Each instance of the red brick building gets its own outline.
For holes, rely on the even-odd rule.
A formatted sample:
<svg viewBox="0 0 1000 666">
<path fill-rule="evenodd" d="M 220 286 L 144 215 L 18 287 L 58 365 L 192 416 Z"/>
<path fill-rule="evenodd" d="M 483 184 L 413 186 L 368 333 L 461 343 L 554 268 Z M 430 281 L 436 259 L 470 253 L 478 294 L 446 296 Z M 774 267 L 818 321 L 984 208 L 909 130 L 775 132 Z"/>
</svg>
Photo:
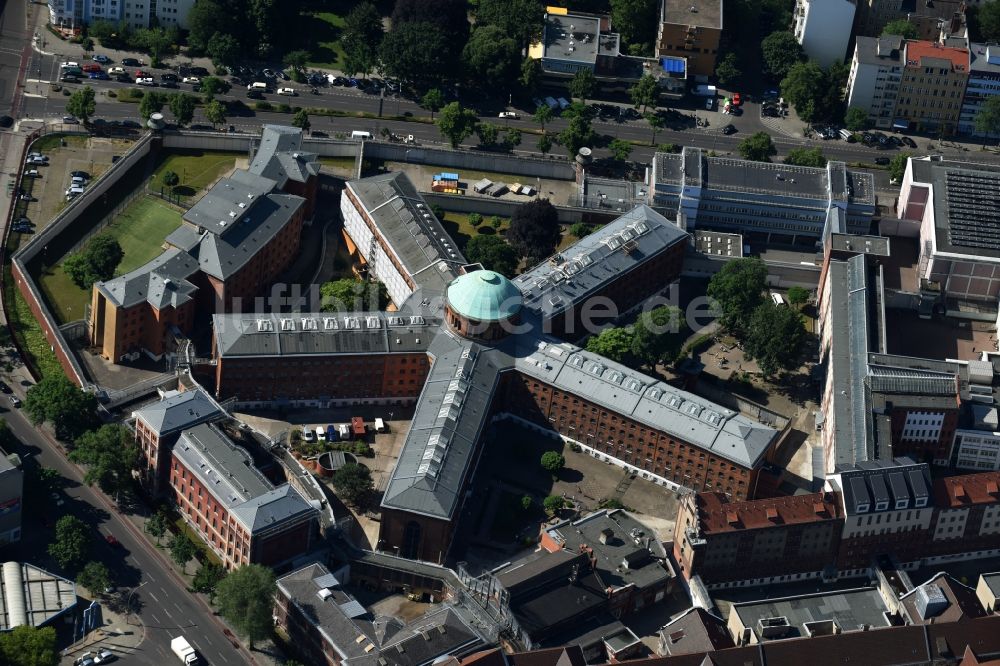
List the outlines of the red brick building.
<svg viewBox="0 0 1000 666">
<path fill-rule="evenodd" d="M 175 502 L 181 515 L 230 570 L 249 563 L 275 567 L 307 552 L 312 548 L 318 527 L 318 512 L 288 483 L 275 487 L 255 468 L 249 454 L 231 441 L 218 429 L 206 423 L 184 431 L 173 448 L 170 469 L 170 484 Z"/>
</svg>

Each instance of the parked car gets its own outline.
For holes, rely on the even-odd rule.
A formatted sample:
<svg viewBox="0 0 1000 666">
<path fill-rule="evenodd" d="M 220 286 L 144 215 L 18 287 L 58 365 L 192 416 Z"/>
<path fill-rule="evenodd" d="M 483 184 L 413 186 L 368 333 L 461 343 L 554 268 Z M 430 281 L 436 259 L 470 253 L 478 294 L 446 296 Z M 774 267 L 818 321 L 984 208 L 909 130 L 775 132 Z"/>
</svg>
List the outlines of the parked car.
<svg viewBox="0 0 1000 666">
<path fill-rule="evenodd" d="M 203 77 L 209 76 L 209 71 L 203 67 L 197 66 L 189 68 L 189 73 L 194 76 Z"/>
<path fill-rule="evenodd" d="M 135 82 L 138 85 L 152 87 L 157 85 L 155 81 L 152 77 L 142 77 L 136 79 Z"/>
<path fill-rule="evenodd" d="M 278 70 L 277 73 L 278 77 L 285 81 L 289 81 L 290 80 L 290 76 L 283 70 Z"/>
<path fill-rule="evenodd" d="M 95 655 L 91 650 L 80 655 L 74 662 L 74 666 L 90 666 L 86 662 L 93 664 Z"/>
<path fill-rule="evenodd" d="M 731 124 L 727 124 L 722 130 L 723 134 L 728 135 L 734 134 L 737 130 L 737 128 Z"/>
<path fill-rule="evenodd" d="M 270 79 L 276 78 L 275 72 L 268 68 L 266 68 L 261 71 L 264 75 L 264 76 Z"/>
<path fill-rule="evenodd" d="M 518 119 L 519 117 L 517 113 L 512 111 L 501 111 L 498 116 L 499 118 L 514 119 Z"/>
<path fill-rule="evenodd" d="M 120 66 L 117 66 L 109 68 L 108 73 L 114 75 L 125 74 L 126 72 L 125 68 Z"/>
<path fill-rule="evenodd" d="M 137 67 L 142 65 L 141 61 L 135 58 L 128 57 L 121 60 L 121 65 L 125 67 Z"/>
<path fill-rule="evenodd" d="M 910 137 L 904 136 L 901 139 L 903 143 L 907 146 L 911 148 L 915 148 L 918 146 L 917 145 Z"/>
<path fill-rule="evenodd" d="M 80 83 L 80 77 L 74 74 L 65 74 L 60 77 L 60 81 L 64 83 Z"/>
<path fill-rule="evenodd" d="M 11 405 L 16 408 L 20 408 L 22 404 L 21 400 L 15 395 L 10 395 L 9 400 Z M 61 500 L 56 504 L 62 504 Z"/>
<path fill-rule="evenodd" d="M 81 178 L 84 180 L 89 180 L 91 176 L 88 172 L 80 170 L 76 170 L 71 172 L 71 177 L 76 178 Z"/>
<path fill-rule="evenodd" d="M 177 82 L 173 81 L 162 81 L 160 84 L 161 87 L 169 89 L 174 89 L 178 88 Z"/>
<path fill-rule="evenodd" d="M 891 160 L 886 157 L 878 157 L 874 159 L 875 164 L 883 166 L 889 165 Z"/>
<path fill-rule="evenodd" d="M 95 80 L 110 80 L 110 76 L 106 72 L 102 71 L 97 71 L 89 73 L 89 78 Z"/>
<path fill-rule="evenodd" d="M 732 99 L 731 101 L 733 106 L 740 106 L 743 102 L 740 92 L 736 92 L 732 94 Z"/>
<path fill-rule="evenodd" d="M 37 169 L 28 169 L 23 174 L 25 177 L 36 178 L 42 177 Z"/>
<path fill-rule="evenodd" d="M 113 547 L 120 547 L 121 545 L 117 538 L 112 534 L 108 533 L 105 537 L 106 542 Z"/>
<path fill-rule="evenodd" d="M 48 164 L 49 160 L 49 157 L 40 153 L 29 153 L 27 157 L 27 162 L 34 164 Z"/>
<path fill-rule="evenodd" d="M 182 79 L 182 83 L 189 84 L 200 84 L 200 79 L 195 76 L 187 76 Z"/>
<path fill-rule="evenodd" d="M 107 649 L 102 649 L 95 655 L 94 660 L 96 664 L 104 664 L 109 663 L 117 659 L 117 655 L 109 650 Z"/>
<path fill-rule="evenodd" d="M 36 225 L 28 218 L 23 216 L 22 216 L 14 223 L 15 225 L 32 227 Z M 2 392 L 7 393 L 7 390 Z"/>
<path fill-rule="evenodd" d="M 161 81 L 174 81 L 174 82 L 178 81 L 178 76 L 173 73 L 165 73 L 160 76 Z"/>
<path fill-rule="evenodd" d="M 2 381 L 0 381 L 0 392 L 8 395 L 12 394 L 12 390 L 9 385 Z"/>
<path fill-rule="evenodd" d="M 8 128 L 12 126 L 14 121 L 13 117 L 8 115 L 0 116 L 0 127 L 4 128 Z"/>
<path fill-rule="evenodd" d="M 99 63 L 94 62 L 92 63 L 86 63 L 81 66 L 82 71 L 89 73 L 92 72 L 101 71 L 101 67 Z"/>
<path fill-rule="evenodd" d="M 292 88 L 288 87 L 278 88 L 277 93 L 278 95 L 289 96 L 297 96 L 298 93 Z"/>
<path fill-rule="evenodd" d="M 113 61 L 107 56 L 102 54 L 96 54 L 92 56 L 92 60 L 99 63 L 106 64 Z"/>
<path fill-rule="evenodd" d="M 261 100 L 265 99 L 263 93 L 259 90 L 247 90 L 247 98 L 252 99 Z"/>
</svg>

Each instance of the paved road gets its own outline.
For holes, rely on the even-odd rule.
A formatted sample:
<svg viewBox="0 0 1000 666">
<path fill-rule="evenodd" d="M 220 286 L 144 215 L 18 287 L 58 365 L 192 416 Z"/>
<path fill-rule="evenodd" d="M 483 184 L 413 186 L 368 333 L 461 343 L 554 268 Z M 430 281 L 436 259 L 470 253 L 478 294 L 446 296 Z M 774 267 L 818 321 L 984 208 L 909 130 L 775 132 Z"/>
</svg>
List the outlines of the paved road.
<svg viewBox="0 0 1000 666">
<path fill-rule="evenodd" d="M 170 638 L 184 634 L 212 665 L 236 665 L 248 663 L 247 652 L 236 650 L 223 634 L 219 623 L 200 601 L 187 592 L 184 584 L 162 559 L 162 555 L 141 535 L 135 525 L 116 511 L 108 498 L 82 483 L 80 472 L 59 453 L 47 435 L 35 428 L 20 411 L 10 409 L 3 415 L 14 434 L 41 466 L 56 469 L 68 482 L 65 491 L 66 501 L 63 507 L 44 507 L 54 519 L 68 510 L 103 535 L 112 534 L 119 540 L 121 548 L 112 548 L 101 540 L 97 544 L 95 555 L 115 572 L 121 587 L 135 589 L 133 604 L 138 608 L 138 616 L 145 630 L 145 639 L 134 656 L 128 657 L 130 663 L 142 663 L 157 666 L 170 663 L 175 659 L 169 648 Z M 39 508 L 30 508 L 24 517 L 25 522 L 39 520 Z"/>
</svg>

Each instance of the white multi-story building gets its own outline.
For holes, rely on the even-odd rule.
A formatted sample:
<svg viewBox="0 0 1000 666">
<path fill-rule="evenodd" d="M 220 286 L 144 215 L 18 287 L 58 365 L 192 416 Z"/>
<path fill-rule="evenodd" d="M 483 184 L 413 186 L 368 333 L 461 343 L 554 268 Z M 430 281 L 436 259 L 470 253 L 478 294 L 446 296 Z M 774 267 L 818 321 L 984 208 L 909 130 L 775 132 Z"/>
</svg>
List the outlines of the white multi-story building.
<svg viewBox="0 0 1000 666">
<path fill-rule="evenodd" d="M 958 133 L 969 135 L 977 135 L 975 128 L 975 119 L 983 103 L 991 97 L 1000 94 L 1000 45 L 972 43 L 969 47 L 970 57 L 970 70 L 959 118 Z"/>
<path fill-rule="evenodd" d="M 861 108 L 867 112 L 871 125 L 880 128 L 889 128 L 892 124 L 892 116 L 898 92 L 901 73 L 901 55 L 903 48 L 903 38 L 895 36 L 889 36 L 881 38 L 861 37 L 857 38 L 847 85 L 848 93 L 847 101 L 850 108 Z"/>
<path fill-rule="evenodd" d="M 827 67 L 836 62 L 843 62 L 851 36 L 856 8 L 856 0 L 796 0 L 793 33 L 809 59 L 818 61 L 822 67 Z"/>
<path fill-rule="evenodd" d="M 102 20 L 113 21 L 124 21 L 131 29 L 150 28 L 154 16 L 157 24 L 166 27 L 175 25 L 182 28 L 187 28 L 187 17 L 196 0 L 49 0 L 48 5 L 50 16 L 49 20 L 52 25 L 64 27 L 75 27 Z"/>
<path fill-rule="evenodd" d="M 997 408 L 990 405 L 972 404 L 971 409 L 973 421 L 971 428 L 956 430 L 953 450 L 956 456 L 955 468 L 981 471 L 986 470 L 993 471 L 1000 470 L 1000 421 Z"/>
</svg>

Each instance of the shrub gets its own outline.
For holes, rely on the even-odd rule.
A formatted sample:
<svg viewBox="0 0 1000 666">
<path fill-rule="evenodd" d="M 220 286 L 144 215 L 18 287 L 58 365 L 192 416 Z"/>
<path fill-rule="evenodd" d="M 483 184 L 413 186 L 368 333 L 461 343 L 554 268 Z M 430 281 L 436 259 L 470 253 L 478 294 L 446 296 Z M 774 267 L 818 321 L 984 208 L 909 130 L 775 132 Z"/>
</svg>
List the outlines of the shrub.
<svg viewBox="0 0 1000 666">
<path fill-rule="evenodd" d="M 278 105 L 277 110 L 278 112 L 283 113 L 290 114 L 292 111 L 290 105 L 283 103 Z"/>
<path fill-rule="evenodd" d="M 475 212 L 468 214 L 468 221 L 470 225 L 474 227 L 478 227 L 483 221 L 483 217 L 480 213 Z"/>
<path fill-rule="evenodd" d="M 551 495 L 545 498 L 543 502 L 543 506 L 548 513 L 554 514 L 565 506 L 565 500 L 560 496 Z"/>
<path fill-rule="evenodd" d="M 274 109 L 273 105 L 269 102 L 265 101 L 261 101 L 254 104 L 254 109 L 260 111 L 270 111 Z"/>
</svg>

